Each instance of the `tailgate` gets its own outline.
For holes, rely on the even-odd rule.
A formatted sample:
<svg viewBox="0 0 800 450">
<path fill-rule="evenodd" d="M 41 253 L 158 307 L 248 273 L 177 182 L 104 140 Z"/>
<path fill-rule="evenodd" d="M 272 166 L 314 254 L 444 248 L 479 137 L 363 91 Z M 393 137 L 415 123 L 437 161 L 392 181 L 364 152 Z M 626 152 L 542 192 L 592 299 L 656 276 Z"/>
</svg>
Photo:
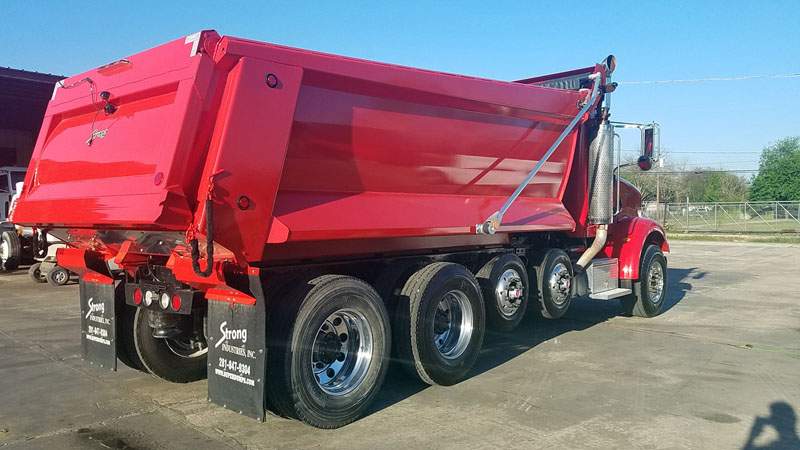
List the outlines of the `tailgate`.
<svg viewBox="0 0 800 450">
<path fill-rule="evenodd" d="M 199 175 L 204 163 L 208 134 L 213 125 L 215 75 L 213 58 L 209 56 L 220 37 L 214 32 L 206 31 L 182 38 L 62 81 L 54 91 L 35 148 L 26 180 L 24 193 L 19 200 L 12 219 L 17 223 L 29 225 L 81 227 L 119 227 L 139 229 L 185 229 L 191 221 Z"/>
</svg>

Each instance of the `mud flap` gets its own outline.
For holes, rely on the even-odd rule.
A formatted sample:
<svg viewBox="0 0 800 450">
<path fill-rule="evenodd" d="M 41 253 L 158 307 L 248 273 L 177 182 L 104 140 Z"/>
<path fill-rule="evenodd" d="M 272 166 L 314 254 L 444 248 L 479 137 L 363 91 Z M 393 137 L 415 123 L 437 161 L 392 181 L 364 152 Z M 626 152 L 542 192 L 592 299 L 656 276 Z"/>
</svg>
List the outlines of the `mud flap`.
<svg viewBox="0 0 800 450">
<path fill-rule="evenodd" d="M 260 421 L 265 420 L 265 382 L 267 349 L 266 344 L 266 305 L 259 276 L 251 274 L 248 278 L 250 291 L 256 302 L 252 305 L 241 304 L 215 300 L 208 300 L 207 338 L 208 342 L 208 399 L 214 403 Z"/>
<path fill-rule="evenodd" d="M 83 359 L 98 367 L 114 371 L 117 369 L 115 303 L 115 286 L 113 282 L 108 284 L 85 281 L 81 276 L 80 285 L 81 337 L 81 347 Z"/>
</svg>

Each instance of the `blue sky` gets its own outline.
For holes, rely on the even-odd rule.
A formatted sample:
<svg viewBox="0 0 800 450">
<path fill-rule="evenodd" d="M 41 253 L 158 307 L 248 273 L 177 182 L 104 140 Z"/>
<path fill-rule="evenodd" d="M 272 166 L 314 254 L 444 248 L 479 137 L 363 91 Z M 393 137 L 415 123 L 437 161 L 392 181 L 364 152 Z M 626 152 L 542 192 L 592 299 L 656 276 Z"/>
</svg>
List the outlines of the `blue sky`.
<svg viewBox="0 0 800 450">
<path fill-rule="evenodd" d="M 511 80 L 590 65 L 612 52 L 619 60 L 615 81 L 632 81 L 800 73 L 800 5 L 795 1 L 583 2 L 511 2 L 463 1 L 345 2 L 215 1 L 168 2 L 136 1 L 117 7 L 108 2 L 49 1 L 31 2 L 5 0 L 0 5 L 0 65 L 69 76 L 202 29 L 214 28 L 223 34 L 392 63 L 503 80 Z M 614 120 L 643 122 L 656 120 L 663 125 L 663 145 L 671 150 L 673 160 L 685 159 L 690 168 L 699 165 L 730 169 L 756 169 L 760 150 L 770 142 L 800 133 L 800 78 L 621 86 L 613 97 L 612 112 Z M 635 136 L 623 136 L 625 149 L 634 147 Z"/>
</svg>

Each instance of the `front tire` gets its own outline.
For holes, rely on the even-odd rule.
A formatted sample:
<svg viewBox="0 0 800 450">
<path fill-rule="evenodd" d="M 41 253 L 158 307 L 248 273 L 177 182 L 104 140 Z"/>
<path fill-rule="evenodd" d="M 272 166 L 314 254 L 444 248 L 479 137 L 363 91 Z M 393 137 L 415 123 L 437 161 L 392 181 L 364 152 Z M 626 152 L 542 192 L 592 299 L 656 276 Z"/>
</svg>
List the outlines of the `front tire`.
<svg viewBox="0 0 800 450">
<path fill-rule="evenodd" d="M 639 272 L 639 279 L 633 283 L 633 293 L 621 299 L 623 309 L 627 315 L 650 318 L 658 315 L 663 310 L 667 291 L 667 268 L 666 259 L 658 246 L 654 245 L 649 245 L 642 254 Z"/>
<path fill-rule="evenodd" d="M 3 231 L 0 235 L 0 270 L 5 271 L 9 271 L 17 269 L 21 261 L 22 255 L 22 248 L 20 238 L 15 231 L 7 230 L 9 231 Z"/>
<path fill-rule="evenodd" d="M 471 272 L 459 264 L 443 262 L 430 264 L 416 272 L 406 283 L 400 295 L 405 300 L 398 305 L 394 324 L 398 355 L 406 371 L 423 382 L 432 385 L 453 385 L 463 380 L 477 359 L 483 340 L 485 328 L 484 304 L 480 288 L 477 281 Z"/>
<path fill-rule="evenodd" d="M 304 282 L 281 299 L 269 330 L 270 362 L 267 369 L 267 394 L 271 405 L 282 415 L 300 420 L 318 428 L 338 428 L 354 421 L 363 414 L 376 395 L 385 377 L 391 345 L 389 318 L 382 300 L 373 288 L 360 279 L 337 275 L 322 275 Z"/>
</svg>

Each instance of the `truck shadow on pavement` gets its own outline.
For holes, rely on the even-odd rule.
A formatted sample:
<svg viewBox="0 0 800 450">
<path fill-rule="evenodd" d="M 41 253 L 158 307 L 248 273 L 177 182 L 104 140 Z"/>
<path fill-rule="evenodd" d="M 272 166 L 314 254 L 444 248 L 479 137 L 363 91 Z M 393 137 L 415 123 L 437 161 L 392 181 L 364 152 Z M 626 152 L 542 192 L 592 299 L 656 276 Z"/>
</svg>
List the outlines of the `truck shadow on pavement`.
<svg viewBox="0 0 800 450">
<path fill-rule="evenodd" d="M 665 300 L 665 304 L 661 314 L 666 313 L 685 298 L 686 293 L 692 290 L 691 280 L 696 280 L 704 278 L 707 274 L 705 270 L 700 270 L 696 267 L 686 269 L 678 268 L 668 268 L 668 289 L 667 296 Z"/>
<path fill-rule="evenodd" d="M 572 303 L 566 315 L 558 320 L 551 320 L 538 317 L 535 312 L 529 309 L 525 318 L 515 331 L 508 333 L 497 332 L 487 329 L 480 355 L 467 379 L 478 376 L 511 360 L 540 344 L 569 332 L 584 330 L 607 321 L 612 318 L 624 314 L 619 300 L 593 300 L 577 297 Z M 392 362 L 381 390 L 365 415 L 370 415 L 416 394 L 429 387 L 407 375 L 399 364 Z M 691 280 L 700 278 L 706 274 L 695 268 L 668 268 L 668 290 L 662 315 L 666 313 L 684 299 L 687 292 L 692 290 Z"/>
<path fill-rule="evenodd" d="M 750 431 L 747 442 L 743 445 L 743 450 L 783 450 L 796 449 L 800 448 L 800 438 L 796 432 L 797 417 L 793 408 L 787 402 L 775 402 L 770 405 L 770 415 L 767 417 L 756 416 Z M 762 445 L 757 445 L 756 442 L 766 429 L 772 427 L 777 434 L 777 439 L 773 440 Z"/>
</svg>

